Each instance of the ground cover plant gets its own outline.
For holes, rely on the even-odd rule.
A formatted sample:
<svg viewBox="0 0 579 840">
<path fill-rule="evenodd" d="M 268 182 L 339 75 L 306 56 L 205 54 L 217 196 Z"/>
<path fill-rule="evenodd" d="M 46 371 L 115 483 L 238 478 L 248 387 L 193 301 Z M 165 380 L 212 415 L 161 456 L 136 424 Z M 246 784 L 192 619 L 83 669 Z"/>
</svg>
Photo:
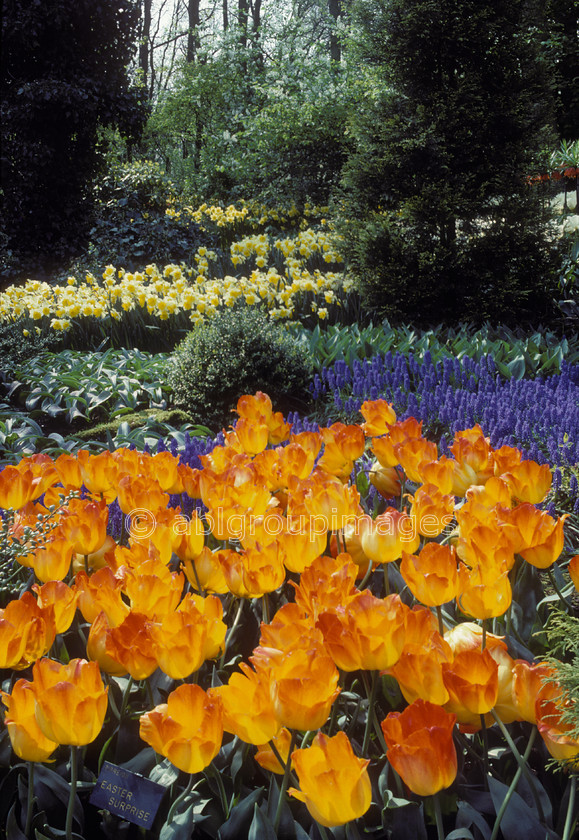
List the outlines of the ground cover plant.
<svg viewBox="0 0 579 840">
<path fill-rule="evenodd" d="M 2 649 L 4 707 L 2 806 L 8 836 L 117 837 L 130 831 L 127 821 L 90 804 L 90 795 L 104 760 L 149 777 L 167 790 L 151 835 L 165 838 L 212 837 L 512 837 L 523 823 L 530 836 L 571 838 L 577 818 L 574 773 L 553 772 L 549 757 L 572 762 L 579 748 L 562 716 L 566 708 L 553 668 L 542 663 L 548 651 L 543 631 L 555 597 L 568 611 L 570 548 L 565 539 L 566 520 L 539 508 L 551 485 L 551 471 L 510 446 L 493 447 L 480 426 L 459 429 L 446 457 L 412 417 L 400 420 L 385 399 L 364 401 L 360 423 L 295 433 L 263 393 L 240 398 L 234 429 L 204 452 L 199 441 L 179 458 L 164 450 L 153 456 L 135 450 L 26 458 L 0 472 L 0 501 L 4 511 Z"/>
</svg>

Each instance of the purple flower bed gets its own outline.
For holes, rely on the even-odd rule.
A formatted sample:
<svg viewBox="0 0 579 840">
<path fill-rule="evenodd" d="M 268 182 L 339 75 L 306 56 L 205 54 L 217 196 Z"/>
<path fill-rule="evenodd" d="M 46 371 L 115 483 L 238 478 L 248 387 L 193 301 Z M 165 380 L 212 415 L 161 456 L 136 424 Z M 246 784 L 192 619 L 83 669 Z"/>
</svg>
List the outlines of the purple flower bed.
<svg viewBox="0 0 579 840">
<path fill-rule="evenodd" d="M 353 417 L 365 400 L 383 398 L 392 403 L 400 420 L 412 415 L 422 421 L 425 434 L 438 440 L 441 454 L 446 452 L 455 432 L 479 423 L 496 448 L 506 444 L 521 448 L 527 457 L 542 463 L 548 462 L 555 468 L 554 489 L 561 488 L 564 473 L 579 464 L 579 366 L 563 362 L 560 374 L 542 378 L 506 381 L 497 371 L 492 356 L 477 362 L 467 357 L 460 360 L 447 357 L 434 363 L 428 351 L 421 362 L 409 355 L 389 353 L 353 363 L 351 367 L 341 360 L 321 372 L 311 387 L 313 397 L 318 403 L 328 405 L 333 401 L 336 416 Z M 576 474 L 571 474 L 567 490 L 574 500 L 574 511 L 579 512 Z M 311 427 L 296 416 L 291 418 L 298 428 Z"/>
</svg>

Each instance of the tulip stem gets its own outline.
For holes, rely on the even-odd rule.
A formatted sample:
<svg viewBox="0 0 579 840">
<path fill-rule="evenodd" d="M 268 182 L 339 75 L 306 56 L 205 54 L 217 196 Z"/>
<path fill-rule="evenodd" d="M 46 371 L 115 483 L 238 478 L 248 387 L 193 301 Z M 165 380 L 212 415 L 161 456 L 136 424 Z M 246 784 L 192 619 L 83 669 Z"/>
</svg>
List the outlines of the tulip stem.
<svg viewBox="0 0 579 840">
<path fill-rule="evenodd" d="M 205 597 L 205 592 L 201 585 L 196 566 L 195 560 L 192 560 L 191 563 L 198 592 L 203 597 Z"/>
<path fill-rule="evenodd" d="M 505 725 L 493 708 L 491 712 L 516 760 L 524 775 L 528 783 L 532 793 L 539 818 L 542 823 L 545 821 L 544 813 L 537 790 L 534 784 L 534 778 L 527 765 L 513 741 Z"/>
<path fill-rule="evenodd" d="M 119 715 L 119 725 L 126 710 L 131 689 L 133 684 L 133 679 L 130 675 L 128 679 L 127 685 L 123 694 L 121 707 Z"/>
<path fill-rule="evenodd" d="M 522 769 L 519 765 L 511 783 L 497 814 L 495 822 L 490 840 L 496 840 L 499 830 L 501 821 L 514 792 L 515 792 L 518 782 L 522 774 Z M 537 731 L 536 727 L 533 728 L 522 760 L 527 761 L 533 745 Z"/>
<path fill-rule="evenodd" d="M 34 799 L 34 770 L 35 766 L 33 761 L 27 762 L 28 768 L 28 783 L 27 802 L 27 806 L 25 830 L 25 834 L 27 838 L 30 836 L 31 824 L 32 823 Z"/>
<path fill-rule="evenodd" d="M 296 740 L 296 733 L 292 729 L 287 761 L 285 762 L 284 773 L 278 799 L 274 822 L 274 830 L 277 835 L 281 819 L 282 811 L 289 782 L 291 765 L 291 755 L 294 749 Z"/>
<path fill-rule="evenodd" d="M 371 671 L 371 685 L 368 694 L 368 710 L 362 749 L 362 755 L 366 758 L 368 749 L 370 737 L 370 733 L 373 725 L 374 715 L 374 707 L 376 696 L 378 683 L 376 671 Z"/>
<path fill-rule="evenodd" d="M 567 610 L 572 609 L 572 605 L 570 604 L 562 593 L 557 583 L 554 575 L 550 566 L 547 570 L 547 572 L 550 582 L 559 598 L 563 607 Z"/>
<path fill-rule="evenodd" d="M 444 831 L 440 798 L 438 794 L 436 794 L 432 797 L 433 801 L 437 832 L 438 840 L 444 840 L 445 836 Z"/>
<path fill-rule="evenodd" d="M 70 789 L 66 820 L 66 840 L 72 840 L 72 831 L 74 811 L 78 773 L 78 747 L 71 745 L 70 770 L 71 777 L 70 780 Z"/>
<path fill-rule="evenodd" d="M 267 596 L 267 593 L 263 593 L 262 598 L 262 619 L 265 624 L 269 624 L 270 620 L 269 608 L 269 604 Z"/>
<path fill-rule="evenodd" d="M 359 591 L 363 591 L 363 590 L 367 583 L 371 575 L 373 566 L 373 562 L 370 557 L 368 561 L 368 566 L 366 571 L 358 587 Z"/>
<path fill-rule="evenodd" d="M 225 660 L 228 644 L 238 625 L 240 620 L 244 602 L 244 598 L 239 598 L 237 610 L 235 617 L 224 642 L 223 652 L 222 653 L 219 664 L 219 671 L 223 668 Z"/>
<path fill-rule="evenodd" d="M 570 840 L 573 826 L 573 814 L 575 802 L 576 790 L 576 776 L 571 776 L 569 780 L 570 789 L 568 806 L 567 811 L 562 840 Z"/>
<path fill-rule="evenodd" d="M 486 642 L 487 628 L 486 619 L 482 619 L 482 632 L 481 651 L 484 651 L 486 646 Z"/>
<path fill-rule="evenodd" d="M 489 775 L 490 771 L 488 757 L 489 746 L 488 741 L 488 735 L 485 717 L 485 715 L 480 713 L 481 728 L 483 743 L 483 762 L 485 777 Z"/>
<path fill-rule="evenodd" d="M 322 839 L 323 840 L 329 840 L 329 836 L 324 826 L 323 827 L 320 823 L 316 823 L 319 832 Z"/>
<path fill-rule="evenodd" d="M 438 621 L 439 632 L 442 637 L 444 636 L 444 626 L 442 614 L 442 609 L 440 605 L 436 605 L 436 609 Z"/>
<path fill-rule="evenodd" d="M 188 797 L 191 792 L 193 785 L 193 775 L 189 773 L 189 780 L 187 785 L 180 795 L 178 796 L 172 804 L 167 816 L 166 825 L 170 825 L 175 815 L 180 804 Z"/>
<path fill-rule="evenodd" d="M 388 597 L 390 594 L 390 586 L 388 570 L 388 563 L 384 563 L 383 574 L 384 572 L 384 585 L 385 597 Z"/>
<path fill-rule="evenodd" d="M 269 745 L 272 751 L 279 763 L 282 768 L 284 768 L 284 773 L 287 763 L 291 761 L 288 754 L 288 762 L 283 759 L 272 738 L 269 742 Z M 290 777 L 292 782 L 298 787 L 299 784 L 297 777 L 290 771 Z"/>
</svg>

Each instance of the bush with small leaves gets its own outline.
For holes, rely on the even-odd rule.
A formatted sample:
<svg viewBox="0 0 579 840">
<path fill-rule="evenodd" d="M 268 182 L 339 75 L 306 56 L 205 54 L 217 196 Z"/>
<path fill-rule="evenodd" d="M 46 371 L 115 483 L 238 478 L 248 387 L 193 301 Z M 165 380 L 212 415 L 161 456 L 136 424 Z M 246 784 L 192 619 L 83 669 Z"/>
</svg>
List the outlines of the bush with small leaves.
<svg viewBox="0 0 579 840">
<path fill-rule="evenodd" d="M 179 345 L 168 363 L 168 379 L 173 391 L 175 405 L 188 411 L 198 423 L 202 423 L 215 430 L 228 426 L 232 418 L 231 411 L 242 394 L 262 390 L 270 395 L 275 405 L 285 412 L 294 409 L 305 410 L 308 399 L 308 386 L 312 375 L 313 363 L 308 351 L 280 325 L 273 322 L 260 310 L 253 308 L 237 308 L 225 310 L 195 328 Z"/>
</svg>

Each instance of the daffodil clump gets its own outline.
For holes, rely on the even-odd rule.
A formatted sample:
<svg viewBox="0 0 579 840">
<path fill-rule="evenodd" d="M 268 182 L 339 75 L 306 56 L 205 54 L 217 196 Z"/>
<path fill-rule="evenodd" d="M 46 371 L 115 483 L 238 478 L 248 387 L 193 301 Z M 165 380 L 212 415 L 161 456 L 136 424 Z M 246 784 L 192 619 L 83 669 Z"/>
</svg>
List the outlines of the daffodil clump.
<svg viewBox="0 0 579 840">
<path fill-rule="evenodd" d="M 352 283 L 344 273 L 339 238 L 326 223 L 317 229 L 296 230 L 293 235 L 277 238 L 265 232 L 244 236 L 232 242 L 226 252 L 199 247 L 190 264 L 148 265 L 141 270 L 132 272 L 108 264 L 100 278 L 89 272 L 82 280 L 72 275 L 65 284 L 54 285 L 31 279 L 22 286 L 10 286 L 0 297 L 0 323 L 23 319 L 24 336 L 33 331 L 72 331 L 82 335 L 94 333 L 109 336 L 113 344 L 130 339 L 142 329 L 154 327 L 171 320 L 176 330 L 186 330 L 223 309 L 239 305 L 264 307 L 273 319 L 338 321 L 353 297 Z M 248 215 L 248 209 L 209 207 L 203 206 L 196 212 L 202 220 L 205 214 L 216 224 L 232 224 Z"/>
</svg>

